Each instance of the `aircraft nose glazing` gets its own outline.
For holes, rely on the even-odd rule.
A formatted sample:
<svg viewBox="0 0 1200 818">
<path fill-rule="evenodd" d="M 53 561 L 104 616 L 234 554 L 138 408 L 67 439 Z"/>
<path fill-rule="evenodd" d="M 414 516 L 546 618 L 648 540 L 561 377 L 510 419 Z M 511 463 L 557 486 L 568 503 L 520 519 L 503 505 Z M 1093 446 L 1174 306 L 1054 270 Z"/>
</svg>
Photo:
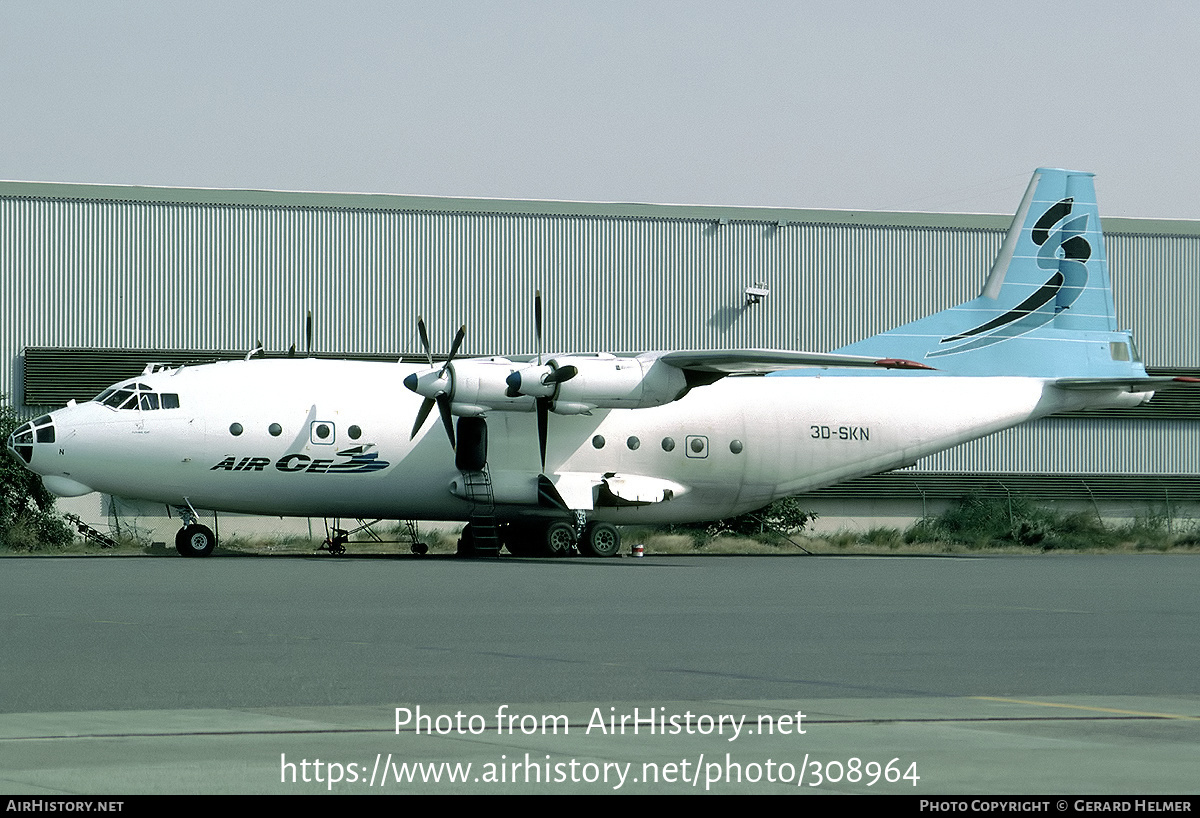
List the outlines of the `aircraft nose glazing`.
<svg viewBox="0 0 1200 818">
<path fill-rule="evenodd" d="M 31 466 L 35 443 L 54 443 L 56 439 L 55 429 L 52 419 L 49 415 L 44 415 L 17 428 L 9 438 L 7 446 L 27 467 Z"/>
<path fill-rule="evenodd" d="M 8 439 L 7 446 L 26 466 L 30 464 L 32 457 L 32 450 L 33 436 L 31 424 L 26 423 L 13 432 Z"/>
</svg>

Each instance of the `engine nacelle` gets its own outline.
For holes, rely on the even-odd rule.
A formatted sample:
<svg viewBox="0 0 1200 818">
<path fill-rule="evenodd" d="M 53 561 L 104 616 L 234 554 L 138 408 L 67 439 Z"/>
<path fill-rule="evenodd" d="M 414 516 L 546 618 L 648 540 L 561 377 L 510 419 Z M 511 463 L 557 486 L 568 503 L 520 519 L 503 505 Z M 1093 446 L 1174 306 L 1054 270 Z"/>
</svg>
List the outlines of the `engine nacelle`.
<svg viewBox="0 0 1200 818">
<path fill-rule="evenodd" d="M 467 416 L 479 415 L 491 410 L 532 412 L 535 408 L 534 399 L 524 395 L 510 397 L 507 392 L 506 378 L 519 367 L 508 359 L 498 358 L 470 359 L 453 362 L 450 367 L 452 385 L 449 393 L 452 399 L 451 412 L 456 415 Z"/>
<path fill-rule="evenodd" d="M 443 394 L 451 398 L 451 414 L 465 417 L 478 416 L 492 410 L 509 411 L 533 411 L 536 407 L 533 399 L 525 395 L 510 396 L 507 392 L 506 379 L 518 366 L 508 359 L 495 357 L 451 362 L 445 369 L 438 367 L 412 373 L 404 379 L 404 385 L 412 391 L 428 399 L 435 400 Z"/>
<path fill-rule="evenodd" d="M 505 358 L 469 359 L 451 362 L 444 373 L 437 367 L 410 375 L 404 380 L 407 388 L 431 400 L 443 394 L 451 398 L 451 413 L 457 416 L 478 416 L 490 411 L 535 411 L 537 399 L 548 399 L 550 411 L 563 415 L 586 414 L 597 408 L 646 408 L 664 405 L 680 398 L 689 388 L 684 371 L 653 358 L 620 357 L 606 353 L 555 357 L 543 365 L 515 363 Z"/>
<path fill-rule="evenodd" d="M 576 355 L 557 357 L 548 362 L 550 366 L 558 370 L 574 367 L 575 375 L 557 383 L 550 409 L 558 414 L 581 414 L 596 408 L 648 408 L 667 404 L 681 397 L 688 389 L 686 377 L 681 370 L 651 358 L 618 357 L 607 353 L 590 355 Z"/>
</svg>

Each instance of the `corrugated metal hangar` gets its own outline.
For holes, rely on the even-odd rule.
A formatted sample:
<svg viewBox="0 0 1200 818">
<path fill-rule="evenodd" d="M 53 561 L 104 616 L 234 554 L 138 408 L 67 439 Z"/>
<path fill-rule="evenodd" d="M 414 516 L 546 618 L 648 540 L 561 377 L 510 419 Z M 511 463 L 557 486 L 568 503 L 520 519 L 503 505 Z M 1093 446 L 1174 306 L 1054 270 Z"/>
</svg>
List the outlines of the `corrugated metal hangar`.
<svg viewBox="0 0 1200 818">
<path fill-rule="evenodd" d="M 544 294 L 547 350 L 632 352 L 659 349 L 773 348 L 828 351 L 977 295 L 1012 216 L 530 201 L 0 182 L 0 390 L 24 413 L 90 398 L 111 382 L 139 373 L 148 361 L 180 363 L 242 356 L 260 341 L 269 352 L 385 359 L 418 355 L 417 315 L 429 323 L 435 352 L 445 352 L 457 326 L 468 325 L 463 355 L 534 353 L 533 294 Z M 1141 409 L 1052 417 L 925 459 L 914 467 L 826 489 L 808 497 L 825 514 L 919 516 L 932 501 L 978 491 L 1065 498 L 1116 507 L 1178 509 L 1200 501 L 1200 398 L 1168 389 Z M 1196 316 L 1200 303 L 1200 221 L 1111 218 L 1103 221 L 1119 321 L 1134 331 L 1151 374 L 1200 374 Z M 759 303 L 748 303 L 746 289 L 759 284 L 770 291 Z"/>
</svg>

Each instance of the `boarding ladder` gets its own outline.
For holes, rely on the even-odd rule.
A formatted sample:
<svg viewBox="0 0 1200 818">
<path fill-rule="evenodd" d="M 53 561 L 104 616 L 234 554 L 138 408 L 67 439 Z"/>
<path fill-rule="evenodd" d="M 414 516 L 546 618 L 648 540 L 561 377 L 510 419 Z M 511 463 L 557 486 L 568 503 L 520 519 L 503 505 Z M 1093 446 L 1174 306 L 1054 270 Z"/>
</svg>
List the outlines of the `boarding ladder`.
<svg viewBox="0 0 1200 818">
<path fill-rule="evenodd" d="M 488 557 L 498 557 L 501 545 L 498 532 L 493 491 L 489 472 L 486 465 L 480 471 L 462 471 L 465 496 L 473 504 L 469 520 L 471 530 L 471 543 L 474 555 Z"/>
</svg>

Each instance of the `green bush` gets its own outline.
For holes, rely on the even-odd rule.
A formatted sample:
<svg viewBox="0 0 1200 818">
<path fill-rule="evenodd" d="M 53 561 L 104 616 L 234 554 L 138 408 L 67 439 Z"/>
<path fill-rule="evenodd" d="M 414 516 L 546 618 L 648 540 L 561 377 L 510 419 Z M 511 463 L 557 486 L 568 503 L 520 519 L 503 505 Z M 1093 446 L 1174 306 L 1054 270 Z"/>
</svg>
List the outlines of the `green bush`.
<svg viewBox="0 0 1200 818">
<path fill-rule="evenodd" d="M 970 495 L 961 499 L 940 515 L 921 519 L 906 530 L 904 538 L 907 543 L 926 542 L 942 542 L 978 548 L 1010 546 L 1014 545 L 1044 550 L 1093 548 L 1114 545 L 1120 537 L 1091 513 L 1062 514 L 1020 496 L 997 498 Z"/>
<path fill-rule="evenodd" d="M 669 533 L 687 534 L 693 537 L 698 548 L 721 534 L 751 537 L 768 542 L 779 542 L 785 539 L 783 535 L 800 531 L 818 515 L 802 508 L 797 498 L 788 497 L 774 502 L 762 509 L 730 518 L 707 522 L 675 524 L 663 527 Z"/>
<path fill-rule="evenodd" d="M 5 447 L 0 450 L 0 545 L 12 550 L 33 551 L 49 548 L 60 548 L 73 541 L 73 532 L 54 510 L 54 498 L 45 489 L 39 476 L 29 471 Z M 4 398 L 0 397 L 0 441 L 5 441 L 23 421 L 8 406 L 3 404 Z"/>
</svg>

